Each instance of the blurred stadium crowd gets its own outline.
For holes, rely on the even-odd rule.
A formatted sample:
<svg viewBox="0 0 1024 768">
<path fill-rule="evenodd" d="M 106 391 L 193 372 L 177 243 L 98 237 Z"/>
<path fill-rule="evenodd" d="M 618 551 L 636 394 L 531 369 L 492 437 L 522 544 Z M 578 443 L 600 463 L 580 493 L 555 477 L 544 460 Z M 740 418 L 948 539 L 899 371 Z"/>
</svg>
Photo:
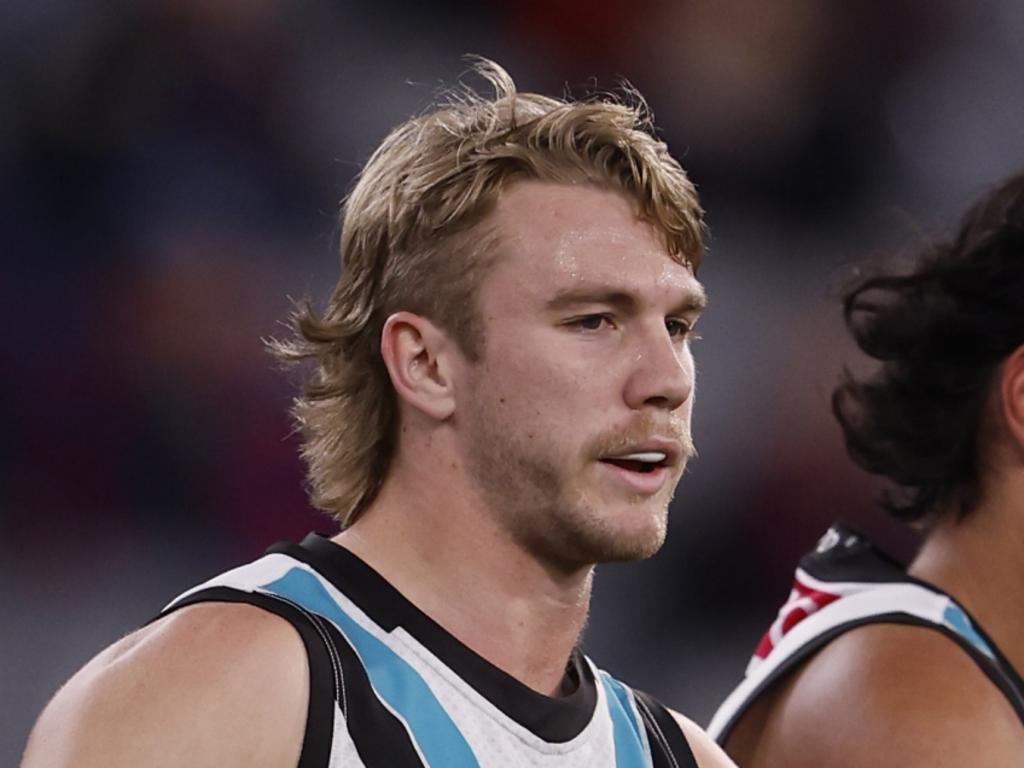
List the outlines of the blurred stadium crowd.
<svg viewBox="0 0 1024 768">
<path fill-rule="evenodd" d="M 458 81 L 466 51 L 497 59 L 526 90 L 580 95 L 626 76 L 649 99 L 660 131 L 700 188 L 713 239 L 702 271 L 712 302 L 701 326 L 695 432 L 700 455 L 678 490 L 668 545 L 650 563 L 602 568 L 585 645 L 606 667 L 701 721 L 740 674 L 747 655 L 787 591 L 794 561 L 837 516 L 875 532 L 904 554 L 913 543 L 872 511 L 873 482 L 849 468 L 828 410 L 828 396 L 843 363 L 857 363 L 842 330 L 835 293 L 852 265 L 910 249 L 935 232 L 983 186 L 1024 165 L 1024 6 L 1015 0 L 824 3 L 811 0 L 692 2 L 668 0 L 373 0 L 220 2 L 216 0 L 13 0 L 0 9 L 0 198 L 4 258 L 0 305 L 4 372 L 0 426 L 0 764 L 14 764 L 35 716 L 58 685 L 99 648 L 151 616 L 178 591 L 280 539 L 331 528 L 330 521 L 308 509 L 287 410 L 294 384 L 262 350 L 261 338 L 279 333 L 293 296 L 322 301 L 337 277 L 336 208 L 358 167 L 390 127 L 426 105 L 442 84 Z"/>
</svg>

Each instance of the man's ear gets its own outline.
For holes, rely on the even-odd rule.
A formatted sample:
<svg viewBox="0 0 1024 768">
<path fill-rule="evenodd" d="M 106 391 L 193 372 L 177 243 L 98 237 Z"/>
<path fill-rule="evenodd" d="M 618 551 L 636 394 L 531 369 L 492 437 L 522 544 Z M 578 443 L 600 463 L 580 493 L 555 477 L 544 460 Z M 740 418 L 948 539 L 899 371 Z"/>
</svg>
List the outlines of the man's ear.
<svg viewBox="0 0 1024 768">
<path fill-rule="evenodd" d="M 455 390 L 453 378 L 453 355 L 458 355 L 457 347 L 446 333 L 425 317 L 402 310 L 389 316 L 381 330 L 381 354 L 393 385 L 400 399 L 430 418 L 442 421 L 451 416 L 455 407 Z"/>
<path fill-rule="evenodd" d="M 1024 455 L 1024 344 L 1015 350 L 1003 363 L 1001 377 L 1002 411 L 1009 432 L 1016 444 L 1018 455 Z"/>
</svg>

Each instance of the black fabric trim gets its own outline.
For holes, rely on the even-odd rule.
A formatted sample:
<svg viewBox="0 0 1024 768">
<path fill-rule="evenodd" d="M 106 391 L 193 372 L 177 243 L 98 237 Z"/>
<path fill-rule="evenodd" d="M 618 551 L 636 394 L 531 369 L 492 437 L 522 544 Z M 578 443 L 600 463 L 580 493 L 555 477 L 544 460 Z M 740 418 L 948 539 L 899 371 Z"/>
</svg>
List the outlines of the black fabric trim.
<svg viewBox="0 0 1024 768">
<path fill-rule="evenodd" d="M 722 729 L 717 738 L 718 743 L 724 745 L 735 726 L 754 702 L 773 685 L 788 675 L 811 656 L 837 637 L 855 628 L 876 624 L 900 624 L 916 626 L 939 632 L 952 640 L 968 654 L 980 669 L 1001 691 L 1024 725 L 1024 703 L 1019 692 L 1015 690 L 1003 670 L 998 668 L 991 659 L 953 630 L 918 617 L 902 613 L 888 613 L 865 617 L 837 625 L 811 639 L 786 659 L 749 694 Z"/>
<path fill-rule="evenodd" d="M 1016 702 L 1014 706 L 1024 725 L 1024 680 L 1016 669 L 993 640 L 974 617 L 960 604 L 956 603 L 967 616 L 975 630 L 988 645 L 996 657 L 1000 673 L 1006 678 L 1005 682 L 1011 686 Z M 1012 705 L 1015 699 L 1010 699 Z M 1008 698 L 1012 697 L 1007 693 Z"/>
<path fill-rule="evenodd" d="M 633 689 L 634 697 L 646 730 L 653 760 L 653 768 L 698 768 L 698 764 L 684 733 L 672 713 L 652 696 L 642 691 Z"/>
<path fill-rule="evenodd" d="M 195 592 L 169 606 L 157 619 L 187 606 L 212 602 L 249 604 L 277 615 L 291 624 L 298 633 L 305 647 L 309 666 L 309 698 L 305 730 L 298 768 L 327 768 L 329 762 L 333 739 L 334 707 L 338 692 L 336 668 L 331 659 L 326 637 L 322 636 L 311 616 L 287 601 L 260 593 L 252 593 L 227 587 L 212 587 Z"/>
<path fill-rule="evenodd" d="M 423 768 L 423 763 L 404 724 L 382 703 L 372 688 L 366 670 L 356 652 L 335 626 L 325 620 L 323 624 L 343 668 L 341 707 L 352 739 L 360 758 L 368 768 Z"/>
<path fill-rule="evenodd" d="M 596 680 L 578 648 L 569 658 L 563 690 L 568 692 L 562 697 L 548 697 L 533 690 L 492 664 L 455 638 L 410 602 L 366 563 L 352 553 L 321 535 L 310 533 L 300 545 L 288 543 L 275 544 L 267 552 L 286 554 L 313 567 L 356 604 L 376 623 L 388 631 L 400 626 L 501 711 L 540 738 L 553 743 L 566 742 L 579 735 L 593 717 L 597 700 Z"/>
<path fill-rule="evenodd" d="M 934 587 L 907 575 L 904 565 L 876 547 L 872 541 L 845 523 L 835 522 L 829 529 L 830 533 L 834 532 L 838 539 L 836 544 L 823 552 L 811 551 L 800 560 L 800 567 L 819 580 L 887 584 L 891 582 L 917 583 L 934 591 Z"/>
</svg>

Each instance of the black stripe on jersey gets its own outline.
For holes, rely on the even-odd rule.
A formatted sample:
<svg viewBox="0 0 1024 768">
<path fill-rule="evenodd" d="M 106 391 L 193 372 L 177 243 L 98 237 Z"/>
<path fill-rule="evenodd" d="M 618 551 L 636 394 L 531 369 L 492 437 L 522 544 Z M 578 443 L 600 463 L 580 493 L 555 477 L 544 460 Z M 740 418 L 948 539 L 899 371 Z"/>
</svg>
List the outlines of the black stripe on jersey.
<svg viewBox="0 0 1024 768">
<path fill-rule="evenodd" d="M 868 616 L 837 625 L 813 638 L 788 657 L 749 694 L 722 729 L 717 738 L 718 744 L 725 744 L 734 727 L 749 708 L 767 689 L 794 670 L 803 662 L 838 636 L 861 626 L 877 624 L 901 624 L 917 626 L 939 632 L 952 640 L 968 654 L 980 669 L 1003 694 L 1014 709 L 1020 720 L 1024 725 L 1024 700 L 1020 691 L 1015 689 L 1014 683 L 996 663 L 959 634 L 946 627 L 921 618 L 903 613 L 889 613 Z"/>
<path fill-rule="evenodd" d="M 638 711 L 644 723 L 651 749 L 654 768 L 697 768 L 697 762 L 680 726 L 671 713 L 659 702 L 647 693 L 634 689 L 633 691 Z"/>
<path fill-rule="evenodd" d="M 381 701 L 372 688 L 366 670 L 355 651 L 333 623 L 323 621 L 328 636 L 341 663 L 344 674 L 342 709 L 350 735 L 362 760 L 368 768 L 423 768 L 423 763 L 406 727 Z"/>
<path fill-rule="evenodd" d="M 423 768 L 423 763 L 404 724 L 381 702 L 372 689 L 365 668 L 352 647 L 332 623 L 284 598 L 263 593 L 252 593 L 225 587 L 215 587 L 198 592 L 173 605 L 171 610 L 200 602 L 220 602 L 249 603 L 273 612 L 288 620 L 302 636 L 310 661 L 310 701 L 305 738 L 298 768 L 327 768 L 333 739 L 334 717 L 333 704 L 338 701 L 349 734 L 363 763 L 369 768 Z"/>
<path fill-rule="evenodd" d="M 283 553 L 309 565 L 329 580 L 386 632 L 400 626 L 502 712 L 543 740 L 554 743 L 564 743 L 578 736 L 594 716 L 597 699 L 597 684 L 591 669 L 577 649 L 569 659 L 562 688 L 566 693 L 558 697 L 549 697 L 533 690 L 495 666 L 463 644 L 410 602 L 370 566 L 348 550 L 318 534 L 309 534 L 300 545 L 288 543 L 273 545 L 267 553 Z"/>
<path fill-rule="evenodd" d="M 279 616 L 290 623 L 298 633 L 305 647 L 310 671 L 309 682 L 310 688 L 305 731 L 298 768 L 324 768 L 328 767 L 333 739 L 334 717 L 334 704 L 339 686 L 339 676 L 329 652 L 328 642 L 309 615 L 288 602 L 265 594 L 247 592 L 227 587 L 210 587 L 196 592 L 173 604 L 162 613 L 161 617 L 188 606 L 203 603 L 243 603 L 253 605 Z"/>
</svg>

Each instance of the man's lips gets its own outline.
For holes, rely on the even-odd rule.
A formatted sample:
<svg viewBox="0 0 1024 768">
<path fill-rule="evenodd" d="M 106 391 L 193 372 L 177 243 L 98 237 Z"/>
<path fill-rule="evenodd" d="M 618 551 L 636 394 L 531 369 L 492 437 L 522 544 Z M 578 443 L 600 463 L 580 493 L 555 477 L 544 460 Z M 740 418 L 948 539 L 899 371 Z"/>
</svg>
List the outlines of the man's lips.
<svg viewBox="0 0 1024 768">
<path fill-rule="evenodd" d="M 665 466 L 649 464 L 643 469 L 635 469 L 627 462 L 608 460 L 601 460 L 600 463 L 614 479 L 618 483 L 626 486 L 631 493 L 642 495 L 652 495 L 660 491 L 668 480 L 672 470 Z"/>
<path fill-rule="evenodd" d="M 678 441 L 658 438 L 631 444 L 601 456 L 599 460 L 638 472 L 648 472 L 661 468 L 672 468 L 679 464 L 683 453 L 681 445 Z"/>
<path fill-rule="evenodd" d="M 617 480 L 628 486 L 632 492 L 647 495 L 658 492 L 681 461 L 683 453 L 681 444 L 677 441 L 665 439 L 648 439 L 616 450 L 600 457 L 599 461 L 613 473 Z"/>
</svg>

